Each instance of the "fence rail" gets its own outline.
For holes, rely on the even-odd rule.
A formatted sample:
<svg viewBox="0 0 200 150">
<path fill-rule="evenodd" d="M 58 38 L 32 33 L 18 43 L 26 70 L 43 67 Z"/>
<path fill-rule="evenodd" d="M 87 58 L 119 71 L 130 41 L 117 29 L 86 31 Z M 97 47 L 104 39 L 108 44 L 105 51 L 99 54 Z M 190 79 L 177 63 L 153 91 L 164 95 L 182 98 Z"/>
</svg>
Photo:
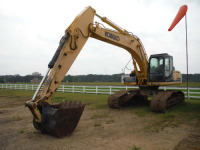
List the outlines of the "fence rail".
<svg viewBox="0 0 200 150">
<path fill-rule="evenodd" d="M 63 92 L 80 93 L 84 93 L 101 94 L 108 94 L 110 95 L 120 90 L 136 89 L 139 87 L 135 86 L 89 86 L 71 85 L 60 85 L 57 91 Z M 38 85 L 39 84 L 0 84 L 0 89 L 7 89 L 24 90 L 31 90 L 35 91 L 37 89 Z M 189 93 L 188 98 L 191 99 L 200 99 L 200 88 L 189 87 Z M 163 86 L 159 88 L 161 89 L 168 90 L 180 90 L 185 93 L 186 98 L 187 96 L 187 88 L 185 87 L 177 87 Z"/>
</svg>

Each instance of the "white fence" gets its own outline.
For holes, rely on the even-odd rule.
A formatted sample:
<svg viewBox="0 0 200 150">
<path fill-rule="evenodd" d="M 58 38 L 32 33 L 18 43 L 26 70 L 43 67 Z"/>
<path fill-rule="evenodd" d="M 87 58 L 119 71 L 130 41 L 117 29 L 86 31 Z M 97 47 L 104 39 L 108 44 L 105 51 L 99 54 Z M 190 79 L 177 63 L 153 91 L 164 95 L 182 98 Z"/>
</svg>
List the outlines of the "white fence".
<svg viewBox="0 0 200 150">
<path fill-rule="evenodd" d="M 120 90 L 136 89 L 139 87 L 135 86 L 88 86 L 70 85 L 60 85 L 57 91 L 63 92 L 78 93 L 84 93 L 101 94 L 108 94 L 110 95 Z M 7 89 L 24 90 L 31 90 L 35 91 L 37 89 L 38 85 L 39 84 L 0 84 L 0 89 Z M 193 88 L 189 87 L 189 93 L 188 98 L 191 99 L 200 99 L 200 88 Z M 187 88 L 185 87 L 170 87 L 162 86 L 164 87 L 160 87 L 160 89 L 169 90 L 180 90 L 184 92 L 186 97 L 187 97 Z"/>
</svg>

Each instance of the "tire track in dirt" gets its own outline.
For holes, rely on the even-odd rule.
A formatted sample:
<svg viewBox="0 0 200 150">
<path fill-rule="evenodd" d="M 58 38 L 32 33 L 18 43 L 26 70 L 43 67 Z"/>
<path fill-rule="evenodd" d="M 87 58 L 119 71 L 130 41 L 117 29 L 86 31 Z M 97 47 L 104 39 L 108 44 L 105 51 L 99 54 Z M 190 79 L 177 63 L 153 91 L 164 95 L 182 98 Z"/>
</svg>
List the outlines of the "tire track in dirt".
<svg viewBox="0 0 200 150">
<path fill-rule="evenodd" d="M 196 129 L 191 132 L 188 137 L 187 137 L 180 141 L 176 147 L 175 146 L 174 150 L 200 150 L 200 124 L 198 124 Z"/>
</svg>

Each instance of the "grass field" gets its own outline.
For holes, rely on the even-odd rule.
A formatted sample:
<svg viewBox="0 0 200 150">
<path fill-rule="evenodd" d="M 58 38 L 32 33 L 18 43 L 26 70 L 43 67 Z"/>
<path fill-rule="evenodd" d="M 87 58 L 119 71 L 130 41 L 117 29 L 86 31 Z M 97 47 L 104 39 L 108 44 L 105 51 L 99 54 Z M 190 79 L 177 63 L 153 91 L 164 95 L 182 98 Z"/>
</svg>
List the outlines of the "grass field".
<svg viewBox="0 0 200 150">
<path fill-rule="evenodd" d="M 163 114 L 151 112 L 151 110 L 149 104 L 143 105 L 130 106 L 122 109 L 129 111 L 133 111 L 131 112 L 136 114 L 140 117 L 148 118 L 152 118 L 145 127 L 144 130 L 148 132 L 158 132 L 166 127 L 176 127 L 184 123 L 192 124 L 195 119 L 200 120 L 200 100 L 188 100 L 184 102 L 186 103 L 181 104 L 170 109 L 167 113 Z M 108 108 L 107 104 L 107 100 L 108 96 L 106 95 L 85 94 L 81 94 L 75 93 L 77 94 L 71 93 L 66 93 L 68 94 L 62 93 L 56 93 L 52 101 L 55 102 L 60 102 L 64 100 L 80 101 L 86 104 L 89 109 L 94 110 L 102 109 L 106 109 Z M 102 114 L 96 114 L 97 116 L 102 117 Z"/>
<path fill-rule="evenodd" d="M 0 124 L 1 128 L 0 141 L 0 146 L 4 149 L 12 149 L 15 147 L 16 150 L 20 149 L 45 149 L 43 150 L 52 149 L 76 149 L 95 149 L 99 150 L 104 149 L 118 149 L 122 150 L 127 149 L 127 150 L 144 149 L 161 149 L 165 150 L 172 149 L 184 138 L 188 136 L 191 132 L 200 133 L 198 131 L 200 120 L 200 100 L 188 100 L 183 103 L 176 106 L 167 111 L 165 114 L 151 112 L 150 105 L 150 100 L 146 103 L 142 105 L 137 105 L 125 107 L 118 109 L 110 109 L 107 104 L 107 99 L 109 95 L 91 94 L 56 92 L 52 99 L 52 103 L 58 103 L 66 100 L 70 101 L 80 101 L 86 105 L 80 121 L 72 136 L 61 139 L 56 139 L 48 135 L 42 135 L 39 131 L 35 130 L 32 124 L 32 116 L 28 108 L 24 107 L 25 102 L 31 99 L 35 91 L 27 90 L 22 90 L 0 89 Z M 188 139 L 195 142 L 197 146 L 200 141 L 196 140 L 199 134 L 192 139 Z M 180 149 L 185 150 L 190 148 Z"/>
<path fill-rule="evenodd" d="M 174 127 L 179 126 L 179 125 L 184 123 L 188 124 L 192 124 L 195 119 L 200 120 L 200 100 L 188 100 L 184 103 L 179 105 L 172 108 L 166 113 L 165 114 L 155 113 L 151 112 L 151 110 L 149 104 L 142 105 L 130 106 L 125 108 L 121 108 L 124 110 L 131 111 L 131 113 L 135 113 L 136 114 L 140 117 L 148 118 L 152 118 L 151 120 L 147 119 L 148 123 L 145 125 L 144 130 L 148 132 L 158 132 L 166 127 Z M 78 93 L 68 93 L 56 92 L 52 100 L 53 103 L 56 103 L 67 100 L 76 101 L 80 101 L 85 104 L 86 104 L 86 106 L 89 110 L 93 110 L 108 109 L 107 103 L 107 99 L 109 95 L 84 94 Z M 25 99 L 29 101 L 32 97 L 34 93 L 33 91 L 8 90 L 7 90 L 0 90 L 0 95 L 1 101 L 15 98 L 24 102 Z M 95 113 L 94 119 L 96 117 L 104 117 L 105 113 L 104 115 Z"/>
</svg>

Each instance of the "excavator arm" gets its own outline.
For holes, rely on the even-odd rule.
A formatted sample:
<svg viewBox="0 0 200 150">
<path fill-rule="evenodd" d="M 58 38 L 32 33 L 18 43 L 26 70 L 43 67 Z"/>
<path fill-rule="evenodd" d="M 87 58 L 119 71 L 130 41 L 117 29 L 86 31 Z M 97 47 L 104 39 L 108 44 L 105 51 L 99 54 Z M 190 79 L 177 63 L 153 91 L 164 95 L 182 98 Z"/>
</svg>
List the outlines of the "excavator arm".
<svg viewBox="0 0 200 150">
<path fill-rule="evenodd" d="M 113 30 L 105 28 L 99 27 L 101 26 L 97 23 L 92 25 L 90 25 L 90 31 L 92 32 L 91 37 L 102 41 L 122 48 L 126 50 L 131 54 L 136 75 L 137 75 L 138 81 L 137 85 L 143 85 L 146 83 L 147 83 L 148 74 L 147 72 L 148 68 L 148 64 L 147 55 L 141 42 L 138 37 L 124 30 L 124 31 L 118 27 L 113 23 L 106 18 L 104 17 L 102 18 L 101 16 L 102 21 L 103 21 L 108 24 L 112 27 L 116 29 L 117 30 Z"/>
<path fill-rule="evenodd" d="M 137 78 L 135 85 L 142 86 L 148 86 L 148 60 L 147 55 L 141 42 L 139 38 L 131 33 L 121 28 L 111 21 L 106 18 L 96 14 L 96 10 L 91 7 L 87 7 L 77 16 L 69 27 L 65 31 L 65 35 L 61 39 L 58 48 L 48 66 L 48 69 L 33 97 L 30 101 L 26 102 L 25 106 L 29 108 L 33 115 L 33 123 L 35 128 L 47 133 L 61 137 L 71 134 L 77 125 L 81 115 L 84 109 L 84 105 L 80 103 L 74 102 L 64 102 L 57 105 L 50 105 L 51 100 L 54 94 L 58 88 L 66 74 L 67 73 L 89 37 L 91 37 L 102 41 L 122 48 L 126 50 L 131 54 L 133 62 L 134 68 L 135 69 L 131 72 L 136 74 Z M 108 29 L 103 26 L 99 23 L 92 23 L 95 15 L 101 19 L 104 22 L 114 29 Z M 40 93 L 39 92 L 42 86 L 44 85 Z"/>
<path fill-rule="evenodd" d="M 71 134 L 77 125 L 81 115 L 84 109 L 84 105 L 80 103 L 72 102 L 64 102 L 60 104 L 56 105 L 50 105 L 52 97 L 58 88 L 61 82 L 70 68 L 79 53 L 91 34 L 89 30 L 89 25 L 93 23 L 94 15 L 95 17 L 96 12 L 93 8 L 87 7 L 78 15 L 67 29 L 66 28 L 65 34 L 61 39 L 58 47 L 52 59 L 48 65 L 48 69 L 33 97 L 30 101 L 26 102 L 25 104 L 30 110 L 33 115 L 33 124 L 35 128 L 43 132 L 51 134 L 56 136 L 61 137 Z M 41 87 L 42 89 L 40 93 Z"/>
<path fill-rule="evenodd" d="M 48 66 L 50 66 L 51 70 L 47 78 L 39 98 L 45 98 L 41 101 L 47 102 L 51 102 L 50 101 L 53 95 L 59 86 L 61 82 L 63 79 L 78 55 L 91 34 L 89 31 L 89 25 L 93 23 L 94 16 L 96 12 L 93 8 L 89 7 L 82 12 L 77 16 L 70 26 L 66 29 L 65 34 L 62 39 L 59 46 L 54 56 L 50 62 Z M 62 41 L 63 38 L 66 39 Z M 61 50 L 59 47 L 62 47 Z M 53 59 L 56 58 L 58 59 Z M 50 65 L 53 64 L 55 65 Z"/>
<path fill-rule="evenodd" d="M 135 70 L 137 74 L 138 80 L 138 84 L 141 85 L 148 81 L 147 80 L 148 72 L 147 74 L 148 64 L 147 55 L 139 38 L 131 34 L 124 30 L 124 31 L 118 27 L 113 23 L 104 17 L 100 17 L 104 22 L 116 29 L 117 30 L 113 30 L 100 27 L 99 23 L 93 24 L 93 20 L 95 15 L 99 17 L 94 9 L 88 6 L 83 12 L 77 16 L 70 26 L 66 29 L 65 34 L 61 40 L 59 47 L 52 60 L 49 64 L 50 68 L 52 68 L 47 78 L 41 93 L 38 98 L 38 99 L 42 98 L 42 102 L 47 102 L 49 103 L 52 97 L 55 92 L 68 71 L 85 44 L 89 37 L 91 37 L 122 48 L 128 51 L 131 55 L 133 59 Z M 137 64 L 140 67 L 137 70 Z M 62 49 L 59 48 L 62 47 Z M 54 64 L 56 65 L 51 65 Z"/>
</svg>

